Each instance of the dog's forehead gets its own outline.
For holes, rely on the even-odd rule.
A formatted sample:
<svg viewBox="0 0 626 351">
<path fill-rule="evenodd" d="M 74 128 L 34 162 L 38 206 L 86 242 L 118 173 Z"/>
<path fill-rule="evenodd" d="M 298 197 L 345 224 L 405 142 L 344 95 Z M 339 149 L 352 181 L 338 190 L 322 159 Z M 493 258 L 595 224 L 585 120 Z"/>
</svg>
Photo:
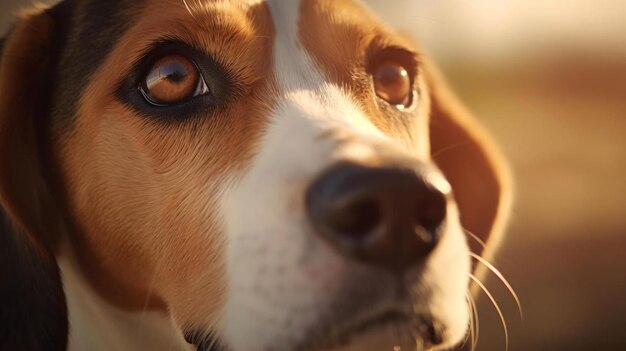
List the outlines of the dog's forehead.
<svg viewBox="0 0 626 351">
<path fill-rule="evenodd" d="M 237 85 L 249 89 L 244 95 L 262 101 L 265 111 L 275 110 L 290 93 L 308 92 L 309 96 L 297 100 L 330 111 L 336 109 L 322 102 L 344 101 L 355 107 L 381 132 L 412 148 L 418 143 L 426 145 L 428 140 L 422 135 L 427 129 L 427 103 L 419 104 L 409 114 L 422 118 L 388 118 L 389 111 L 377 105 L 366 70 L 377 50 L 387 47 L 412 47 L 390 29 L 357 0 L 116 0 L 104 2 L 95 0 L 66 0 L 49 11 L 58 19 L 55 48 L 59 54 L 54 60 L 58 66 L 52 74 L 50 129 L 54 138 L 67 146 L 72 142 L 67 137 L 79 127 L 91 128 L 102 120 L 84 117 L 88 115 L 100 115 L 114 106 L 125 103 L 118 93 L 123 82 L 130 79 L 142 61 L 159 42 L 176 40 L 205 53 L 221 65 Z M 418 73 L 416 91 L 423 92 L 425 87 Z M 339 99 L 328 91 L 330 85 L 345 98 Z M 257 83 L 264 83 L 268 89 L 258 89 Z M 307 109 L 311 115 L 320 115 L 311 109 Z M 210 133 L 223 132 L 213 127 Z M 93 126 L 75 121 L 89 121 Z M 271 121 L 269 114 L 262 119 Z"/>
<path fill-rule="evenodd" d="M 271 18 L 266 19 L 274 24 L 277 33 L 287 32 L 286 38 L 298 41 L 303 36 L 323 39 L 329 34 L 328 27 L 329 23 L 341 24 L 344 30 L 349 26 L 356 28 L 361 27 L 365 30 L 370 30 L 367 16 L 363 18 L 363 11 L 353 11 L 361 6 L 350 0 L 329 1 L 324 0 L 110 0 L 105 2 L 97 0 L 65 0 L 49 11 L 57 20 L 57 38 L 59 53 L 58 79 L 63 89 L 67 91 L 62 101 L 67 102 L 75 101 L 90 76 L 102 63 L 125 32 L 144 14 L 151 8 L 158 7 L 165 13 L 163 17 L 167 17 L 167 12 L 175 12 L 185 9 L 189 12 L 189 21 L 194 20 L 194 13 L 204 12 L 203 21 L 212 21 L 211 12 L 223 7 L 250 8 L 267 5 L 272 11 L 266 12 Z M 321 50 L 332 51 L 333 47 L 325 47 L 319 43 L 312 43 L 305 50 Z"/>
<path fill-rule="evenodd" d="M 52 14 L 60 19 L 57 30 L 58 54 L 58 67 L 54 72 L 52 92 L 53 129 L 57 129 L 58 135 L 71 128 L 80 111 L 81 100 L 94 75 L 106 61 L 113 59 L 110 54 L 126 44 L 125 57 L 136 53 L 142 48 L 148 48 L 151 41 L 173 37 L 198 42 L 210 37 L 213 43 L 203 48 L 213 55 L 221 55 L 234 62 L 245 56 L 232 50 L 223 50 L 217 38 L 226 43 L 234 32 L 249 31 L 249 35 L 268 38 L 266 42 L 272 49 L 273 56 L 256 55 L 255 61 L 266 62 L 285 61 L 275 65 L 274 73 L 279 83 L 286 77 L 291 81 L 299 77 L 300 81 L 333 83 L 344 88 L 359 88 L 352 85 L 354 65 L 362 65 L 369 44 L 376 38 L 398 43 L 400 39 L 394 35 L 359 2 L 350 0 L 115 0 L 104 2 L 96 0 L 66 0 L 50 10 Z M 150 30 L 133 31 L 141 23 L 153 26 Z M 174 33 L 171 28 L 176 27 L 190 29 Z M 251 49 L 241 45 L 242 52 Z M 278 50 L 281 45 L 290 50 Z M 282 88 L 301 88 L 282 85 Z"/>
</svg>

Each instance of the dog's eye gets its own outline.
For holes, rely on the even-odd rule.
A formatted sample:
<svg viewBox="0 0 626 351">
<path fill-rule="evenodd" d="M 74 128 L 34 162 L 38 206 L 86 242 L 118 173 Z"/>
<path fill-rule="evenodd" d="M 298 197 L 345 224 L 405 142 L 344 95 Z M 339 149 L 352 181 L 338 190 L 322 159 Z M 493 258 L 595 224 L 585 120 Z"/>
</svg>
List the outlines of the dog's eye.
<svg viewBox="0 0 626 351">
<path fill-rule="evenodd" d="M 152 104 L 158 106 L 168 106 L 178 104 L 197 96 L 208 93 L 208 88 L 202 76 L 197 67 L 191 60 L 179 55 L 172 54 L 163 57 L 154 62 L 141 82 L 140 90 L 146 99 Z"/>
<path fill-rule="evenodd" d="M 412 93 L 412 84 L 409 72 L 404 66 L 393 60 L 388 59 L 380 62 L 373 68 L 372 73 L 375 91 L 378 97 L 384 100 L 391 105 L 401 108 L 407 107 L 411 103 Z"/>
</svg>

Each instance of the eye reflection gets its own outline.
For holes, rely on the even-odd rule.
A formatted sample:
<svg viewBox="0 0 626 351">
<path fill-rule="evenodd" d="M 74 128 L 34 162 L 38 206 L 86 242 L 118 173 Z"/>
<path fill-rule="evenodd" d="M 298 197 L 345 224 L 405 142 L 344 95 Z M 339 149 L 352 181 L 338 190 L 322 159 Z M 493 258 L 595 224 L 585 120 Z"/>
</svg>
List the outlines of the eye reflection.
<svg viewBox="0 0 626 351">
<path fill-rule="evenodd" d="M 374 68 L 373 73 L 374 88 L 377 96 L 384 100 L 390 104 L 399 108 L 406 108 L 411 102 L 411 96 L 412 92 L 411 81 L 408 70 L 400 64 L 392 60 L 385 60 L 380 63 Z"/>
<path fill-rule="evenodd" d="M 185 57 L 178 55 L 168 55 L 156 61 L 148 72 L 141 84 L 141 90 L 147 100 L 153 104 L 163 106 L 172 105 L 186 101 L 195 96 L 209 92 L 198 69 L 194 63 Z"/>
</svg>

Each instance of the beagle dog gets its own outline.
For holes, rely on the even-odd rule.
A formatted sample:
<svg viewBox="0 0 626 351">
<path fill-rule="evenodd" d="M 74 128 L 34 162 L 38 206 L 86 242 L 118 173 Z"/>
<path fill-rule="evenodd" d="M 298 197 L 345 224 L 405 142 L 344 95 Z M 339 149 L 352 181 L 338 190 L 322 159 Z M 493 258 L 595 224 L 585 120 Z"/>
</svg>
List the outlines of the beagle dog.
<svg viewBox="0 0 626 351">
<path fill-rule="evenodd" d="M 457 101 L 431 63 L 413 43 L 384 24 L 361 3 L 350 0 L 66 0 L 49 7 L 42 6 L 24 13 L 3 40 L 0 62 L 0 350 L 171 350 L 294 351 L 347 350 L 447 350 L 464 342 L 468 328 L 468 289 L 471 270 L 470 251 L 488 256 L 497 245 L 508 210 L 510 193 L 507 168 L 492 141 Z M 466 230 L 488 245 L 471 249 Z"/>
</svg>

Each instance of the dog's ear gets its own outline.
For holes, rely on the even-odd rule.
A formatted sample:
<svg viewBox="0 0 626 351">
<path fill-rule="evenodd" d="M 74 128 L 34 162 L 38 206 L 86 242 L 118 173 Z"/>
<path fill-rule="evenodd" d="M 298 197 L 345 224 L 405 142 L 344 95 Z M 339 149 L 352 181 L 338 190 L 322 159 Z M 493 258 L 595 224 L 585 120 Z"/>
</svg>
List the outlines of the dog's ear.
<svg viewBox="0 0 626 351">
<path fill-rule="evenodd" d="M 43 129 L 47 116 L 52 64 L 55 48 L 55 24 L 51 14 L 46 9 L 37 9 L 23 15 L 4 40 L 0 54 L 0 302 L 0 350 L 65 350 L 67 346 L 67 334 L 68 328 L 66 305 L 58 266 L 55 260 L 54 249 L 61 222 L 45 173 L 44 158 L 46 147 Z"/>
<path fill-rule="evenodd" d="M 473 252 L 488 258 L 499 244 L 511 204 L 511 183 L 509 170 L 493 141 L 458 100 L 448 87 L 443 77 L 434 64 L 425 59 L 425 73 L 430 94 L 431 106 L 430 136 L 431 140 L 431 152 L 433 160 L 442 170 L 452 186 L 453 192 L 460 211 L 461 223 L 468 232 L 468 240 Z M 487 244 L 485 249 L 475 238 Z"/>
</svg>

